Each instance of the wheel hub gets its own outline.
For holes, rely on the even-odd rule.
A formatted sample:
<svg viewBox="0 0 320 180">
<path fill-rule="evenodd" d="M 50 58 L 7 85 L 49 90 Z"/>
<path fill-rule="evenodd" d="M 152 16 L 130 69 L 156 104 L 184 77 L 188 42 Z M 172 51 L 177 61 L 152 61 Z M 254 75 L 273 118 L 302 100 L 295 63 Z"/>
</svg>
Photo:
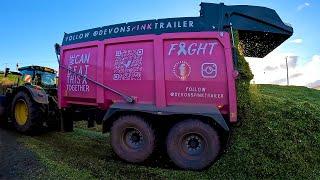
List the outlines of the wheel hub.
<svg viewBox="0 0 320 180">
<path fill-rule="evenodd" d="M 125 134 L 125 141 L 126 145 L 130 147 L 130 148 L 137 149 L 142 147 L 143 143 L 143 138 L 142 133 L 138 130 L 134 128 L 127 129 L 127 132 Z"/>
<path fill-rule="evenodd" d="M 193 135 L 189 135 L 185 136 L 184 141 L 184 146 L 183 148 L 186 153 L 190 155 L 197 155 L 203 152 L 204 146 L 203 138 L 199 135 L 195 134 L 191 134 Z"/>
<path fill-rule="evenodd" d="M 19 124 L 21 126 L 25 125 L 27 121 L 28 117 L 28 108 L 26 102 L 23 100 L 21 99 L 15 104 L 14 113 L 17 124 Z"/>
</svg>

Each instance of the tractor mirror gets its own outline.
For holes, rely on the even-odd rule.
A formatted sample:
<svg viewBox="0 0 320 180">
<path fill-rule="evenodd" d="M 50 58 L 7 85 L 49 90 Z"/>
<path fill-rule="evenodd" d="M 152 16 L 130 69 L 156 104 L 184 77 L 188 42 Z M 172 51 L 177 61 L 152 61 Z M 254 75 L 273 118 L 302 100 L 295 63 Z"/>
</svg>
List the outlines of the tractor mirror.
<svg viewBox="0 0 320 180">
<path fill-rule="evenodd" d="M 57 42 L 54 46 L 55 50 L 55 53 L 58 55 L 60 55 L 60 46 Z"/>
<path fill-rule="evenodd" d="M 5 77 L 7 77 L 9 73 L 10 69 L 11 68 L 5 68 L 4 78 Z"/>
<path fill-rule="evenodd" d="M 60 65 L 60 57 L 59 59 L 60 53 L 60 46 L 57 42 L 54 46 L 57 60 Z"/>
</svg>

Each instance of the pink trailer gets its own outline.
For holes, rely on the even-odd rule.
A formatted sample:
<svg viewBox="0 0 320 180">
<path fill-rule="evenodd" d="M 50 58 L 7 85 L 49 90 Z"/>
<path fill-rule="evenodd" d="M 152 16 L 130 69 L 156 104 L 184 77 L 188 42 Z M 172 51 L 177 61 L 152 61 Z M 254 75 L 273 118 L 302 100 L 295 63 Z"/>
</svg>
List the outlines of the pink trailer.
<svg viewBox="0 0 320 180">
<path fill-rule="evenodd" d="M 60 98 L 59 105 L 63 108 L 73 104 L 90 105 L 103 109 L 109 108 L 114 102 L 121 103 L 125 103 L 125 100 L 120 96 L 97 85 L 86 79 L 86 76 L 90 76 L 95 81 L 100 82 L 116 89 L 124 94 L 130 94 L 134 99 L 135 104 L 141 104 L 153 106 L 155 108 L 165 108 L 169 106 L 211 106 L 220 110 L 222 114 L 228 116 L 231 122 L 236 122 L 236 98 L 234 78 L 236 73 L 233 67 L 233 64 L 230 41 L 230 37 L 228 33 L 220 35 L 216 32 L 191 32 L 187 33 L 177 33 L 157 35 L 145 35 L 125 37 L 110 39 L 102 41 L 89 42 L 66 46 L 62 48 L 61 63 L 65 66 L 85 76 L 77 75 L 66 69 L 60 68 L 60 85 L 59 92 Z"/>
<path fill-rule="evenodd" d="M 257 14 L 256 7 L 246 6 L 226 6 L 222 4 L 210 4 L 202 3 L 201 17 L 191 18 L 176 18 L 145 21 L 115 25 L 78 32 L 65 35 L 63 45 L 60 50 L 59 89 L 58 87 L 59 106 L 64 116 L 64 125 L 66 129 L 72 129 L 72 120 L 79 119 L 87 119 L 90 126 L 95 121 L 103 124 L 104 132 L 111 131 L 112 146 L 117 155 L 128 162 L 141 162 L 147 159 L 153 153 L 155 148 L 165 144 L 168 155 L 177 166 L 187 169 L 202 169 L 211 164 L 225 145 L 229 134 L 229 124 L 237 122 L 237 110 L 235 80 L 238 73 L 234 66 L 236 59 L 231 32 L 233 27 L 239 31 L 239 39 L 244 40 L 252 33 L 260 34 L 263 30 L 248 31 L 249 25 L 245 26 L 235 23 L 244 19 L 225 17 L 231 22 L 226 25 L 219 21 L 220 14 L 212 14 L 217 9 L 230 13 L 240 9 L 247 8 L 248 16 L 260 17 L 260 21 L 251 23 L 259 23 L 260 28 L 270 28 L 270 32 L 263 32 L 264 38 L 255 40 L 265 47 L 254 52 L 248 44 L 244 47 L 247 55 L 264 56 L 278 45 L 267 45 L 272 37 L 279 44 L 292 35 L 292 28 L 283 24 L 280 18 L 273 14 L 279 21 L 278 28 L 273 24 L 272 28 L 268 19 L 261 23 L 263 13 Z M 266 14 L 270 13 L 269 9 L 262 7 Z"/>
</svg>

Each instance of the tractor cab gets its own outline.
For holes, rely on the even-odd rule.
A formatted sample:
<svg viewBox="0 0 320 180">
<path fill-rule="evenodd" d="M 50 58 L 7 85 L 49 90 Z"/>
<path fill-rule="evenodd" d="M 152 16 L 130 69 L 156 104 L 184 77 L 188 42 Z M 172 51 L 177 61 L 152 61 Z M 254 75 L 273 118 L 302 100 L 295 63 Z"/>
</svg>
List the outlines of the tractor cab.
<svg viewBox="0 0 320 180">
<path fill-rule="evenodd" d="M 38 66 L 25 66 L 27 67 L 22 67 L 18 69 L 21 75 L 21 79 L 20 79 L 22 83 L 25 83 L 37 86 L 39 86 L 45 89 L 49 89 L 56 88 L 57 84 L 56 85 L 57 79 L 57 74 L 55 70 L 50 68 Z"/>
<path fill-rule="evenodd" d="M 58 111 L 57 100 L 57 73 L 54 69 L 38 66 L 28 66 L 24 67 L 18 68 L 18 72 L 11 71 L 6 67 L 4 74 L 5 79 L 12 81 L 6 86 L 0 84 L 0 91 L 2 87 L 3 93 L 0 93 L 0 123 L 5 123 L 12 122 L 17 130 L 21 132 L 26 132 L 31 131 L 40 127 L 45 126 L 53 130 L 59 130 L 60 116 L 55 116 Z"/>
</svg>

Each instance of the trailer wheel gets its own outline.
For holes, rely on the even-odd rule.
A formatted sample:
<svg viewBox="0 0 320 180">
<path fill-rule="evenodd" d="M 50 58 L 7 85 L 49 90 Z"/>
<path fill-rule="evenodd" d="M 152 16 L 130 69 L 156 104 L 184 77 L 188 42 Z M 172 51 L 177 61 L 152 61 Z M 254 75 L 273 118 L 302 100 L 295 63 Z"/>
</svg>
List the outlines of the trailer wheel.
<svg viewBox="0 0 320 180">
<path fill-rule="evenodd" d="M 126 161 L 136 163 L 145 161 L 149 156 L 153 153 L 155 144 L 155 138 L 154 131 L 150 125 L 142 118 L 138 116 L 126 115 L 127 116 L 122 116 L 114 122 L 111 131 L 111 141 L 114 152 L 122 159 Z"/>
<path fill-rule="evenodd" d="M 21 92 L 17 93 L 13 100 L 11 111 L 14 127 L 20 132 L 29 132 L 34 130 L 37 128 L 41 127 L 42 123 L 41 118 L 41 111 L 39 106 L 36 102 L 32 101 L 28 94 L 24 92 Z"/>
<path fill-rule="evenodd" d="M 170 131 L 167 137 L 167 152 L 172 161 L 179 167 L 185 169 L 198 170 L 203 169 L 209 166 L 214 161 L 218 154 L 220 150 L 220 143 L 218 135 L 216 131 L 209 125 L 197 120 L 190 119 L 178 123 L 173 126 Z"/>
</svg>

